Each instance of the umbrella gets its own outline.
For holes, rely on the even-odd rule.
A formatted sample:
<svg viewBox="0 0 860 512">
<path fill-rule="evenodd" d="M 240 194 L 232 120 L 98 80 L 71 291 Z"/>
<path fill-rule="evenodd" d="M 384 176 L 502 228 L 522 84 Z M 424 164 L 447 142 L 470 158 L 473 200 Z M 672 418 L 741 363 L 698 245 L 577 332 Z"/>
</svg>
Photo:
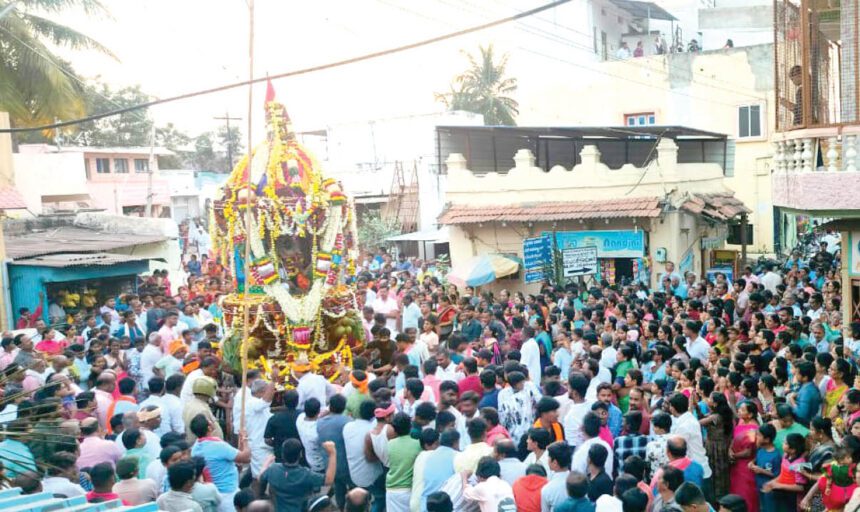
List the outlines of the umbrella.
<svg viewBox="0 0 860 512">
<path fill-rule="evenodd" d="M 460 287 L 469 286 L 479 286 L 490 283 L 499 278 L 514 274 L 518 272 L 520 265 L 516 258 L 495 254 L 474 257 L 467 261 L 454 267 L 447 276 L 447 281 Z"/>
</svg>

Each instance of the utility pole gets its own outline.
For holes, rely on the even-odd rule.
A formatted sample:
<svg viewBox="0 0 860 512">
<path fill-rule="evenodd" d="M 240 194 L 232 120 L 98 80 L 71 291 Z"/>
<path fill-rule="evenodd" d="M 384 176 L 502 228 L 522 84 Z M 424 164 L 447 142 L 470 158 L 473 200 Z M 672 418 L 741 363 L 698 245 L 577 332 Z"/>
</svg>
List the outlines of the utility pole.
<svg viewBox="0 0 860 512">
<path fill-rule="evenodd" d="M 241 121 L 243 118 L 235 117 L 231 117 L 229 112 L 225 112 L 225 117 L 214 117 L 213 119 L 226 122 L 227 134 L 227 151 L 228 167 L 227 172 L 230 173 L 233 169 L 233 161 L 232 148 L 230 142 L 231 142 L 231 138 L 230 121 Z"/>
<path fill-rule="evenodd" d="M 156 163 L 156 159 L 154 151 L 156 142 L 156 132 L 155 123 L 153 122 L 151 129 L 151 139 L 150 152 L 148 161 L 147 184 L 147 190 L 145 212 L 145 217 L 152 217 L 153 197 L 153 171 Z"/>
</svg>

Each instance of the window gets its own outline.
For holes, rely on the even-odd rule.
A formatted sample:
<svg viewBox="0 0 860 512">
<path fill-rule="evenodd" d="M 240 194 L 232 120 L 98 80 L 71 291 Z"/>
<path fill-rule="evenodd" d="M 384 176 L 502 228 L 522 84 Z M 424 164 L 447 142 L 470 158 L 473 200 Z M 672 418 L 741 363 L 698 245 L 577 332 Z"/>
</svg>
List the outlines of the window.
<svg viewBox="0 0 860 512">
<path fill-rule="evenodd" d="M 741 245 L 741 224 L 737 223 L 728 224 L 728 232 L 727 243 L 734 245 Z M 746 226 L 746 241 L 747 245 L 754 245 L 753 234 L 754 232 L 752 224 L 748 223 Z"/>
<path fill-rule="evenodd" d="M 624 124 L 627 126 L 650 126 L 656 124 L 656 118 L 655 113 L 651 112 L 644 113 L 624 114 Z"/>
<path fill-rule="evenodd" d="M 110 173 L 110 159 L 106 158 L 96 158 L 95 161 L 96 172 L 99 174 L 106 174 Z"/>
<path fill-rule="evenodd" d="M 128 159 L 114 159 L 114 173 L 129 173 L 128 164 Z"/>
<path fill-rule="evenodd" d="M 135 172 L 140 173 L 145 173 L 149 171 L 149 163 L 148 159 L 134 159 Z"/>
<path fill-rule="evenodd" d="M 761 105 L 745 105 L 738 108 L 738 138 L 755 138 L 763 136 L 762 129 L 762 109 Z"/>
</svg>

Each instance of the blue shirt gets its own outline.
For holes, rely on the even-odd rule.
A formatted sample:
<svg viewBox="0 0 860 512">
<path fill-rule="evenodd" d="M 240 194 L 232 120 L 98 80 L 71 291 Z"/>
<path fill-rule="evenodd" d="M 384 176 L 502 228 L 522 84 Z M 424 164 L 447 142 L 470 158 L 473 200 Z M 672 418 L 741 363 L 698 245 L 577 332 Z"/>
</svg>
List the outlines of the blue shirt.
<svg viewBox="0 0 860 512">
<path fill-rule="evenodd" d="M 440 490 L 446 481 L 455 474 L 453 463 L 454 458 L 459 452 L 449 447 L 444 446 L 440 446 L 427 456 L 424 472 L 424 487 L 422 491 L 420 508 L 422 512 L 427 512 L 426 501 L 428 496 Z"/>
<path fill-rule="evenodd" d="M 585 497 L 579 498 L 575 498 L 569 497 L 568 499 L 556 506 L 553 510 L 553 512 L 595 512 L 595 505 Z"/>
<path fill-rule="evenodd" d="M 327 441 L 331 441 L 335 444 L 336 450 L 336 462 L 337 466 L 336 475 L 349 475 L 348 461 L 346 453 L 343 431 L 344 426 L 352 420 L 343 414 L 331 414 L 320 418 L 317 422 L 318 439 L 320 444 Z M 328 454 L 323 450 L 324 465 L 328 465 Z"/>
<path fill-rule="evenodd" d="M 191 449 L 192 456 L 202 456 L 205 460 L 213 482 L 220 493 L 228 494 L 238 490 L 238 472 L 235 460 L 239 451 L 224 441 L 207 439 L 203 440 L 198 439 Z"/>
<path fill-rule="evenodd" d="M 822 401 L 819 389 L 811 382 L 807 382 L 801 386 L 797 394 L 796 405 L 793 409 L 795 415 L 798 421 L 804 425 L 808 426 L 812 418 L 818 414 L 821 409 Z"/>
<path fill-rule="evenodd" d="M 561 370 L 560 377 L 563 382 L 567 382 L 572 360 L 573 360 L 571 352 L 566 348 L 562 346 L 554 355 L 554 365 Z"/>
<path fill-rule="evenodd" d="M 495 388 L 490 391 L 485 391 L 482 397 L 479 402 L 478 407 L 481 408 L 487 407 L 491 407 L 498 410 L 498 399 L 499 389 Z"/>
<path fill-rule="evenodd" d="M 615 404 L 609 403 L 609 413 L 607 425 L 614 438 L 620 436 L 622 430 L 623 416 L 621 411 Z"/>
<path fill-rule="evenodd" d="M 756 453 L 755 460 L 756 466 L 760 467 L 770 472 L 773 476 L 773 477 L 757 474 L 755 475 L 756 487 L 760 490 L 764 484 L 779 474 L 781 467 L 781 458 L 779 450 L 774 448 L 770 451 L 767 451 L 762 448 L 758 448 Z"/>
<path fill-rule="evenodd" d="M 8 438 L 0 443 L 0 458 L 5 468 L 6 476 L 10 479 L 28 471 L 36 472 L 37 469 L 34 457 L 27 445 L 11 438 Z"/>
<path fill-rule="evenodd" d="M 535 336 L 535 340 L 539 343 L 543 343 L 546 350 L 546 354 L 552 354 L 552 340 L 550 336 L 545 330 Z"/>
</svg>

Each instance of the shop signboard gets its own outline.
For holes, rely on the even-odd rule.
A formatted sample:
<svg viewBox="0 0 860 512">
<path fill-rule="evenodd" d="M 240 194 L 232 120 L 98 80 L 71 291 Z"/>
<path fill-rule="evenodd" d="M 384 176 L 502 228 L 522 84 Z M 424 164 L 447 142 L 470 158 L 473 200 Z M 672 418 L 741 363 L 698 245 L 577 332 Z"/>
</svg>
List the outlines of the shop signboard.
<svg viewBox="0 0 860 512">
<path fill-rule="evenodd" d="M 565 278 L 582 276 L 594 274 L 598 272 L 598 252 L 596 247 L 591 246 L 587 247 L 582 247 L 570 248 L 562 250 L 562 261 L 563 275 Z"/>
<path fill-rule="evenodd" d="M 643 230 L 606 230 L 604 231 L 569 231 L 556 233 L 556 242 L 560 251 L 567 249 L 583 247 L 596 247 L 598 258 L 641 258 L 645 256 L 645 238 Z"/>
<path fill-rule="evenodd" d="M 543 235 L 543 236 L 525 239 L 523 242 L 523 253 L 524 279 L 526 284 L 545 281 L 547 277 L 548 273 L 552 266 L 552 261 L 551 240 L 549 236 Z"/>
</svg>

